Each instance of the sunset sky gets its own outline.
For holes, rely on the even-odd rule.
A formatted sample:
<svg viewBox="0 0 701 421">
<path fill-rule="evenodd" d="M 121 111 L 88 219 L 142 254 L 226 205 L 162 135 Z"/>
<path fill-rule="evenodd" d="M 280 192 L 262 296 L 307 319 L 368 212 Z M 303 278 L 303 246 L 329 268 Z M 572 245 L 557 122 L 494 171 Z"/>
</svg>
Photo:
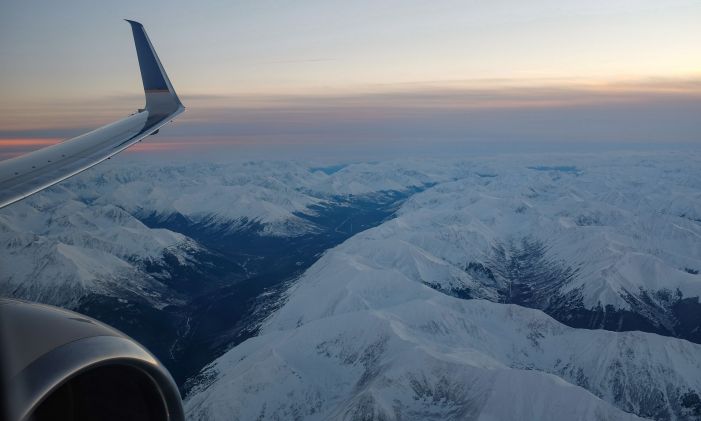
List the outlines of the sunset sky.
<svg viewBox="0 0 701 421">
<path fill-rule="evenodd" d="M 432 148 L 466 151 L 478 147 L 529 148 L 534 145 L 560 148 L 603 147 L 613 144 L 701 144 L 701 1 L 677 0 L 565 1 L 561 0 L 427 1 L 225 1 L 209 2 L 175 1 L 149 2 L 127 0 L 118 2 L 9 0 L 0 5 L 0 159 L 73 136 L 122 117 L 143 106 L 143 94 L 129 26 L 121 18 L 141 20 L 188 111 L 156 137 L 139 146 L 136 153 L 206 151 L 236 155 L 251 152 L 325 151 L 342 155 L 351 151 L 426 151 Z"/>
</svg>

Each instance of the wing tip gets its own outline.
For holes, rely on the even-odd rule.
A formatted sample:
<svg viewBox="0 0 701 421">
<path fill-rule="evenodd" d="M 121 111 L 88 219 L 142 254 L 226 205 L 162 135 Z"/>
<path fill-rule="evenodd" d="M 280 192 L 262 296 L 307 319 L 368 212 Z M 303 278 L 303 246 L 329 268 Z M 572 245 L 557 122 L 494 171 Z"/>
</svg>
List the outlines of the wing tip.
<svg viewBox="0 0 701 421">
<path fill-rule="evenodd" d="M 164 69 L 159 60 L 155 50 L 148 37 L 145 29 L 141 23 L 130 19 L 125 19 L 131 26 L 146 98 L 146 109 L 159 114 L 173 112 L 182 106 L 182 105 L 170 82 Z M 169 98 L 162 94 L 169 93 Z"/>
</svg>

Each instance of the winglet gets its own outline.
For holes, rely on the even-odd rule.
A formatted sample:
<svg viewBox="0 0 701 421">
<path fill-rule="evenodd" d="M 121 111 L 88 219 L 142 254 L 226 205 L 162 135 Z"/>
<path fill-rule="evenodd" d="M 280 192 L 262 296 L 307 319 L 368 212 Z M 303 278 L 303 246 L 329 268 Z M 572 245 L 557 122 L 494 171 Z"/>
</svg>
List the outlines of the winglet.
<svg viewBox="0 0 701 421">
<path fill-rule="evenodd" d="M 132 20 L 124 19 L 131 25 L 141 74 L 146 98 L 146 108 L 150 113 L 159 115 L 172 113 L 184 108 L 177 95 L 150 41 L 142 24 Z"/>
</svg>

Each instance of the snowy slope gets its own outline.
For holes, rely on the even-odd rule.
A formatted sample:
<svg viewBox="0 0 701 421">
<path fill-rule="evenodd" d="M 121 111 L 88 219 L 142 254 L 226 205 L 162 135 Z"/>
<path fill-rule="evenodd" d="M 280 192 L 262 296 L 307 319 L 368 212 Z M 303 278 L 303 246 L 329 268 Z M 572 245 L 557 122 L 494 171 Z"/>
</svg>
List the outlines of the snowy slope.
<svg viewBox="0 0 701 421">
<path fill-rule="evenodd" d="M 309 164 L 277 161 L 257 161 L 220 164 L 200 163 L 158 164 L 130 163 L 108 166 L 63 183 L 62 187 L 84 200 L 97 204 L 116 204 L 136 216 L 154 216 L 162 218 L 180 215 L 193 222 L 235 230 L 251 223 L 261 223 L 263 235 L 295 236 L 314 228 L 298 217 L 298 213 L 308 213 L 311 206 L 333 201 L 336 196 L 370 194 L 386 191 L 402 191 L 452 177 L 457 170 L 428 163 L 422 163 L 422 170 L 415 169 L 407 162 L 387 162 L 372 164 L 363 163 L 350 165 L 333 174 L 313 170 Z"/>
<path fill-rule="evenodd" d="M 400 419 L 612 419 L 627 419 L 610 405 L 657 419 L 674 419 L 675 414 L 682 414 L 681 399 L 689 390 L 701 391 L 701 346 L 686 341 L 637 332 L 621 333 L 572 329 L 562 325 L 537 310 L 476 300 L 459 300 L 414 281 L 395 269 L 378 268 L 371 260 L 346 252 L 350 244 L 359 241 L 357 236 L 327 254 L 304 275 L 291 292 L 287 303 L 268 321 L 260 337 L 248 341 L 223 355 L 202 375 L 202 384 L 191 392 L 186 404 L 191 419 L 254 419 L 261 415 L 270 419 Z"/>
<path fill-rule="evenodd" d="M 280 162 L 259 162 L 221 165 L 213 164 L 146 165 L 138 163 L 107 167 L 100 172 L 94 172 L 65 184 L 65 188 L 88 200 L 94 200 L 96 204 L 117 204 L 134 215 L 166 218 L 175 215 L 183 216 L 191 221 L 217 227 L 225 226 L 233 231 L 254 221 L 263 224 L 265 233 L 275 235 L 296 235 L 311 228 L 294 214 L 303 211 L 320 200 L 299 190 L 313 182 L 316 175 L 299 165 Z"/>
<path fill-rule="evenodd" d="M 397 218 L 354 237 L 327 253 L 289 290 L 284 305 L 264 324 L 260 335 L 225 353 L 200 375 L 185 404 L 191 419 L 504 419 L 624 419 L 639 416 L 656 419 L 694 419 L 701 410 L 696 403 L 701 392 L 701 346 L 687 341 L 648 333 L 576 329 L 564 326 L 540 311 L 503 303 L 516 302 L 550 311 L 572 311 L 608 305 L 663 324 L 671 313 L 644 313 L 681 297 L 696 298 L 701 292 L 701 279 L 692 272 L 701 266 L 701 227 L 698 221 L 701 187 L 698 156 L 653 157 L 642 155 L 603 160 L 596 156 L 568 157 L 564 166 L 560 158 L 526 157 L 444 164 L 457 175 L 451 178 L 440 174 L 435 186 L 413 196 L 402 207 Z M 395 163 L 379 163 L 375 172 L 391 171 Z M 464 300 L 450 295 L 490 300 Z"/>
<path fill-rule="evenodd" d="M 489 256 L 490 248 L 496 244 L 527 238 L 537 239 L 550 247 L 553 255 L 572 267 L 580 267 L 580 274 L 561 290 L 565 293 L 576 290 L 582 295 L 584 307 L 610 304 L 618 308 L 630 308 L 630 303 L 624 297 L 625 293 L 636 293 L 641 289 L 652 291 L 664 289 L 679 291 L 685 296 L 699 296 L 701 289 L 700 279 L 684 269 L 701 267 L 701 225 L 689 216 L 701 213 L 701 182 L 693 184 L 688 172 L 669 175 L 665 167 L 650 169 L 635 162 L 625 167 L 616 162 L 589 168 L 584 163 L 578 173 L 538 171 L 524 167 L 494 171 L 500 175 L 490 178 L 468 178 L 438 186 L 414 197 L 401 209 L 401 217 L 378 234 L 383 238 L 407 242 L 449 263 L 463 268 L 472 262 L 484 262 Z M 639 177 L 630 181 L 631 173 Z"/>
<path fill-rule="evenodd" d="M 354 252 L 372 259 L 377 265 L 401 271 L 411 278 L 457 296 L 483 298 L 500 302 L 510 302 L 545 310 L 570 325 L 618 330 L 644 330 L 701 341 L 701 307 L 697 299 L 701 294 L 701 169 L 699 156 L 673 154 L 657 157 L 632 155 L 603 159 L 598 156 L 528 157 L 489 159 L 460 162 L 403 162 L 404 169 L 424 166 L 420 174 L 431 174 L 435 186 L 415 195 L 402 206 L 398 216 L 355 245 Z M 385 174 L 401 174 L 395 162 L 373 164 L 378 178 Z"/>
<path fill-rule="evenodd" d="M 415 305 L 395 308 L 390 312 L 367 311 L 326 318 L 287 332 L 278 332 L 261 336 L 244 344 L 217 360 L 207 373 L 217 379 L 207 388 L 196 390 L 186 403 L 189 418 L 197 420 L 244 419 L 430 419 L 435 420 L 468 419 L 539 419 L 543 420 L 636 419 L 617 410 L 585 390 L 571 385 L 555 376 L 536 371 L 512 368 L 484 353 L 467 347 L 449 346 L 443 341 L 435 343 L 435 336 L 444 337 L 462 333 L 454 323 L 445 324 L 439 319 L 434 327 L 424 325 L 420 337 L 398 315 L 418 309 Z M 481 333 L 491 334 L 471 322 L 463 329 L 476 329 Z M 419 306 L 422 318 L 427 316 L 424 303 Z M 442 333 L 437 329 L 450 329 Z"/>
<path fill-rule="evenodd" d="M 158 279 L 144 271 L 144 265 L 162 263 L 165 255 L 176 259 L 182 265 L 194 265 L 194 255 L 200 247 L 185 236 L 164 229 L 150 229 L 120 208 L 113 206 L 91 206 L 52 192 L 28 199 L 23 204 L 5 209 L 0 216 L 0 294 L 67 307 L 74 307 L 81 298 L 90 293 L 119 297 L 137 296 L 149 300 L 156 308 L 169 302 L 162 279 Z"/>
<path fill-rule="evenodd" d="M 152 229 L 143 224 L 180 218 L 201 231 L 211 230 L 219 235 L 223 232 L 252 231 L 263 236 L 296 236 L 315 231 L 316 227 L 299 214 L 315 214 L 314 205 L 332 205 L 338 196 L 346 196 L 354 192 L 375 193 L 391 188 L 403 190 L 418 186 L 430 177 L 414 171 L 390 171 L 382 165 L 359 164 L 357 172 L 364 175 L 355 177 L 347 170 L 341 175 L 328 175 L 300 163 L 271 162 L 236 162 L 227 164 L 128 162 L 109 163 L 75 177 L 50 189 L 0 211 L 0 294 L 74 308 L 79 299 L 89 293 L 117 297 L 133 294 L 147 298 L 156 306 L 162 306 L 169 300 L 162 279 L 156 279 L 143 268 L 162 265 L 166 254 L 183 265 L 198 266 L 194 255 L 203 248 L 186 236 L 164 229 Z M 397 179 L 386 183 L 377 183 L 366 167 L 377 168 L 375 175 L 383 180 Z M 363 183 L 362 189 L 345 181 L 350 178 Z"/>
</svg>

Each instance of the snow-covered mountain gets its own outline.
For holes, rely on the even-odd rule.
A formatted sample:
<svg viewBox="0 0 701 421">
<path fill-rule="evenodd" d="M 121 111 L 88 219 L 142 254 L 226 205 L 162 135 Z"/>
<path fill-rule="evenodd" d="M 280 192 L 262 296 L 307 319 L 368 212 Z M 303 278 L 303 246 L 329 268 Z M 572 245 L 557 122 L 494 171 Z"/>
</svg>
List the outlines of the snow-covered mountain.
<svg viewBox="0 0 701 421">
<path fill-rule="evenodd" d="M 312 212 L 311 207 L 333 201 L 336 196 L 368 195 L 386 191 L 402 191 L 452 177 L 459 169 L 423 164 L 422 169 L 415 169 L 405 163 L 393 162 L 369 164 L 361 163 L 346 166 L 338 171 L 328 174 L 307 164 L 281 161 L 257 161 L 220 164 L 207 163 L 163 164 L 157 165 L 140 163 L 112 165 L 71 180 L 61 186 L 84 200 L 97 205 L 114 204 L 139 217 L 171 218 L 175 215 L 215 228 L 224 227 L 233 230 L 259 223 L 263 235 L 295 236 L 313 229 L 299 214 Z"/>
<path fill-rule="evenodd" d="M 633 419 L 634 415 L 656 419 L 693 419 L 701 415 L 701 346 L 685 340 L 648 333 L 577 329 L 563 325 L 542 312 L 509 304 L 515 303 L 544 310 L 570 325 L 578 325 L 583 315 L 601 317 L 587 326 L 619 330 L 639 330 L 626 317 L 653 331 L 659 327 L 667 336 L 686 331 L 692 339 L 701 321 L 696 315 L 701 280 L 695 272 L 701 265 L 701 225 L 698 221 L 701 187 L 699 157 L 674 155 L 665 157 L 633 156 L 605 161 L 595 156 L 544 159 L 540 157 L 464 162 L 459 167 L 471 169 L 413 196 L 399 209 L 397 218 L 357 235 L 324 255 L 291 287 L 281 308 L 264 323 L 259 335 L 230 350 L 201 373 L 187 399 L 187 412 L 192 419 L 495 419 Z M 600 321 L 618 315 L 617 327 Z"/>
<path fill-rule="evenodd" d="M 701 173 L 695 161 L 688 162 L 684 171 L 677 171 L 679 162 L 633 158 L 602 162 L 578 158 L 576 167 L 534 166 L 495 162 L 488 177 L 474 175 L 438 185 L 412 197 L 399 211 L 399 217 L 374 231 L 356 250 L 381 265 L 400 270 L 415 281 L 426 283 L 453 295 L 520 304 L 541 309 L 572 326 L 618 330 L 645 330 L 701 342 L 701 278 L 698 274 L 701 264 Z"/>
<path fill-rule="evenodd" d="M 466 301 L 448 297 L 426 287 L 390 274 L 353 272 L 348 276 L 325 277 L 325 283 L 345 283 L 334 290 L 325 285 L 323 295 L 319 294 L 320 285 L 306 277 L 284 309 L 321 302 L 326 316 L 287 330 L 271 324 L 262 335 L 243 343 L 215 361 L 202 375 L 203 384 L 193 390 L 187 402 L 188 417 L 200 420 L 243 419 L 530 419 L 548 420 L 637 419 L 621 409 L 658 419 L 677 419 L 690 411 L 681 402 L 701 389 L 701 346 L 685 341 L 636 332 L 621 333 L 573 329 L 561 325 L 541 312 L 512 305 L 502 305 L 479 300 Z M 401 287 L 405 299 L 388 299 L 396 289 Z M 296 301 L 304 293 L 312 294 L 308 300 Z M 346 265 L 363 266 L 360 262 L 348 261 Z M 377 305 L 382 298 L 388 305 Z M 323 305 L 336 302 L 333 308 Z"/>
<path fill-rule="evenodd" d="M 194 266 L 195 256 L 202 250 L 195 242 L 180 234 L 163 229 L 151 229 L 123 210 L 113 205 L 92 206 L 53 191 L 28 200 L 25 204 L 9 207 L 0 214 L 0 294 L 72 308 L 87 294 L 146 299 L 155 307 L 161 307 L 173 300 L 163 282 L 167 280 L 168 274 L 148 273 L 146 266 L 164 266 L 166 257 L 179 266 Z"/>
<path fill-rule="evenodd" d="M 509 156 L 466 160 L 419 159 L 348 164 L 326 167 L 291 162 L 187 163 L 174 164 L 111 162 L 0 211 L 0 294 L 77 308 L 135 335 L 162 358 L 180 381 L 222 355 L 189 383 L 188 414 L 194 419 L 508 419 L 690 419 L 701 415 L 701 303 L 701 157 L 692 154 Z M 278 303 L 270 289 L 291 284 Z"/>
<path fill-rule="evenodd" d="M 294 214 L 303 211 L 309 206 L 318 203 L 319 199 L 300 191 L 305 186 L 315 181 L 315 174 L 298 165 L 287 163 L 258 162 L 223 165 L 205 164 L 156 165 L 130 164 L 109 167 L 69 182 L 64 187 L 96 205 L 115 204 L 138 217 L 170 218 L 176 215 L 213 227 L 225 226 L 232 231 L 254 222 L 261 223 L 266 234 L 283 235 L 296 235 L 310 228 Z"/>
<path fill-rule="evenodd" d="M 314 224 L 299 214 L 316 214 L 314 207 L 333 204 L 334 197 L 347 195 L 351 192 L 375 193 L 389 187 L 401 190 L 419 186 L 430 177 L 418 174 L 413 178 L 395 172 L 396 182 L 387 181 L 381 185 L 363 184 L 361 176 L 355 184 L 347 186 L 335 178 L 351 177 L 346 170 L 334 175 L 311 170 L 305 165 L 283 162 L 244 162 L 223 165 L 209 164 L 186 164 L 120 163 L 97 168 L 5 209 L 0 214 L 0 294 L 71 307 L 86 293 L 120 296 L 129 291 L 153 299 L 154 304 L 163 305 L 163 284 L 144 268 L 163 265 L 165 257 L 182 265 L 196 265 L 195 256 L 206 249 L 191 238 L 171 230 L 149 227 L 164 221 L 185 221 L 201 230 L 233 232 L 252 230 L 263 236 L 295 236 L 316 230 Z"/>
</svg>

